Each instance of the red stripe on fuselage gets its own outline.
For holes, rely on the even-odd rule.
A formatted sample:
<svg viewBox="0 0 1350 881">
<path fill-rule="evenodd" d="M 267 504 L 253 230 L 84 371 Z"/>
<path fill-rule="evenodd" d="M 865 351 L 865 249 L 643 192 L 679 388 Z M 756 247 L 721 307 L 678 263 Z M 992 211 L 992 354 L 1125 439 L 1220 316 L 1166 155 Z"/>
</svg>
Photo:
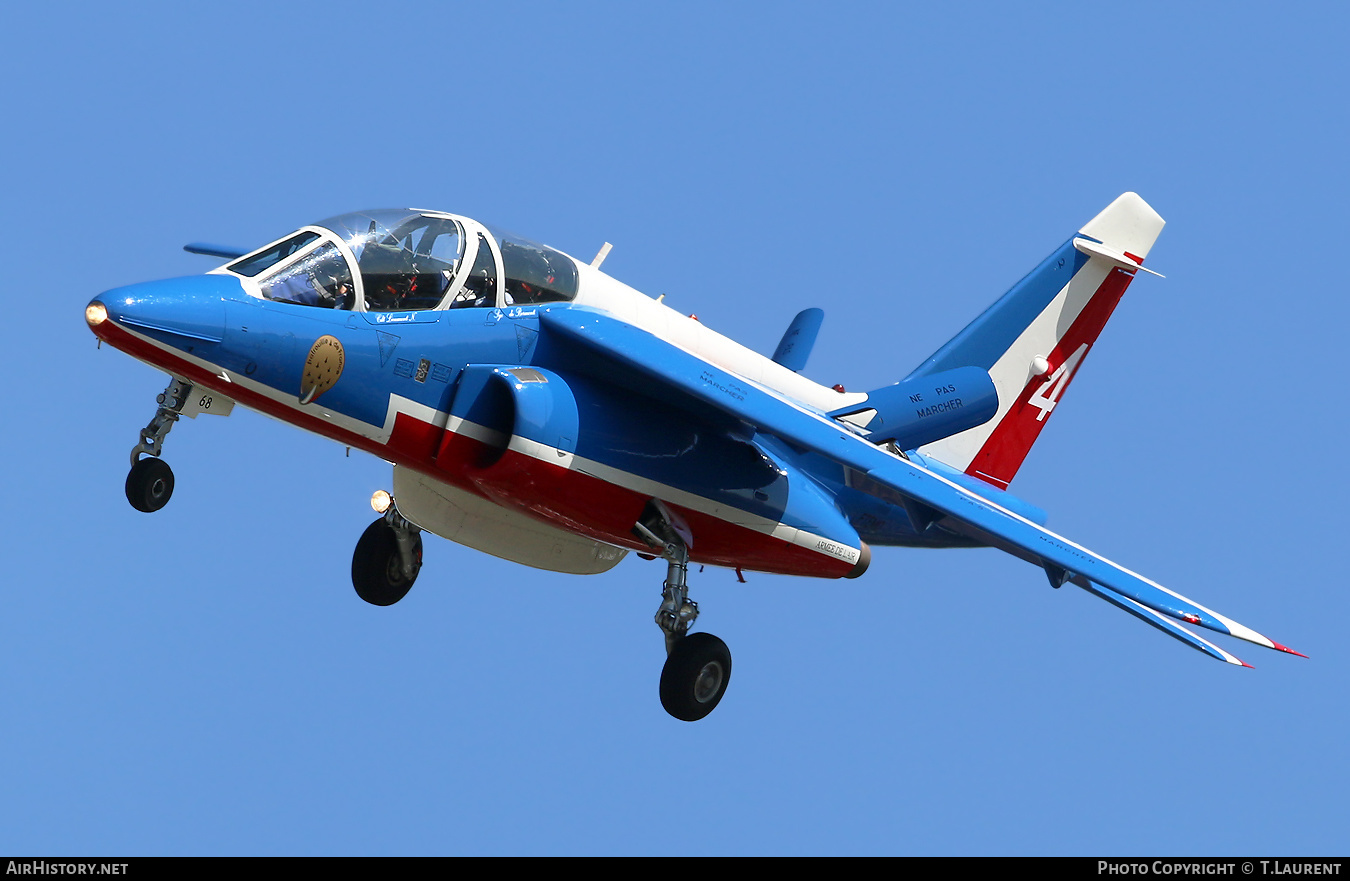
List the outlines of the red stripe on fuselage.
<svg viewBox="0 0 1350 881">
<path fill-rule="evenodd" d="M 402 413 L 398 414 L 387 444 L 340 427 L 321 416 L 299 408 L 298 393 L 295 407 L 280 402 L 238 383 L 230 382 L 169 350 L 135 336 L 110 320 L 93 329 L 95 334 L 115 347 L 140 360 L 216 392 L 246 406 L 343 444 L 366 451 L 397 464 L 425 470 L 425 462 L 433 457 L 442 432 L 440 428 Z"/>
<path fill-rule="evenodd" d="M 1030 380 L 966 469 L 966 474 L 979 478 L 1001 489 L 1006 489 L 1025 459 L 1051 414 L 1028 403 L 1033 395 L 1052 381 L 1056 370 L 1084 344 L 1089 347 L 1057 391 L 1056 404 L 1061 400 L 1134 276 L 1132 272 L 1113 268 L 1050 354 L 1046 356 L 1050 366 L 1046 373 Z"/>
<path fill-rule="evenodd" d="M 481 469 L 469 467 L 464 473 L 487 497 L 505 506 L 528 512 L 553 525 L 634 550 L 650 552 L 651 548 L 631 532 L 651 497 L 578 470 L 551 463 L 508 449 L 494 465 Z M 695 562 L 784 574 L 843 578 L 856 564 L 696 510 L 669 503 L 687 522 L 694 537 L 689 556 Z"/>
<path fill-rule="evenodd" d="M 125 353 L 263 413 L 530 515 L 558 527 L 635 551 L 652 550 L 630 532 L 650 497 L 588 474 L 541 461 L 512 450 L 504 452 L 460 433 L 443 445 L 444 429 L 405 413 L 398 412 L 387 444 L 337 426 L 322 416 L 288 404 L 224 379 L 169 350 L 134 335 L 109 320 L 92 329 L 97 336 Z M 704 513 L 672 504 L 687 521 L 696 538 L 689 557 L 694 562 L 782 574 L 836 578 L 846 576 L 856 564 Z"/>
</svg>

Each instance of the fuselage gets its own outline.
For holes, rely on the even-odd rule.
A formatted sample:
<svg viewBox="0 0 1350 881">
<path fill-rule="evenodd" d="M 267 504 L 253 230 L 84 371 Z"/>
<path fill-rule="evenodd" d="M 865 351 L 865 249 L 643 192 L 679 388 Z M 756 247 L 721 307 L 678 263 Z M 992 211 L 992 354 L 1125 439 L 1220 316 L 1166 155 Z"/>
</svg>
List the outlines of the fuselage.
<svg viewBox="0 0 1350 881">
<path fill-rule="evenodd" d="M 636 377 L 625 376 L 549 338 L 539 325 L 540 310 L 571 309 L 605 312 L 815 412 L 828 412 L 866 399 L 819 385 L 561 252 L 483 226 L 468 218 L 436 212 L 385 211 L 346 215 L 304 229 L 202 276 L 128 286 L 99 295 L 107 319 L 90 325 L 97 336 L 123 351 L 213 393 L 383 459 L 450 487 L 618 549 L 651 550 L 632 527 L 652 498 L 670 504 L 686 519 L 694 539 L 689 549 L 692 561 L 762 571 L 831 577 L 859 574 L 866 565 L 865 543 L 936 545 L 969 543 L 916 533 L 903 506 L 857 485 L 839 466 L 802 454 L 720 415 L 673 407 Z"/>
<path fill-rule="evenodd" d="M 163 439 L 181 415 L 230 411 L 236 402 L 393 463 L 392 493 L 380 489 L 370 501 L 380 517 L 365 528 L 352 554 L 352 584 L 361 600 L 382 607 L 402 600 L 421 570 L 424 531 L 509 560 L 557 572 L 591 574 L 607 571 L 630 551 L 666 560 L 666 576 L 656 617 L 668 651 L 659 693 L 667 712 L 687 722 L 705 717 L 722 697 L 731 673 L 731 653 L 715 635 L 689 632 L 699 613 L 688 592 L 688 563 L 830 578 L 861 576 L 870 562 L 869 543 L 939 547 L 991 545 L 1041 567 L 1053 587 L 1075 584 L 1200 651 L 1232 665 L 1242 661 L 1175 622 L 1197 625 L 1285 652 L 1293 651 L 1043 528 L 1045 515 L 1005 491 L 1162 228 L 1162 220 L 1136 194 L 1119 197 L 904 379 L 859 395 L 826 388 L 798 374 L 820 321 L 818 309 L 799 312 L 770 360 L 604 274 L 553 249 L 451 214 L 404 209 L 351 213 L 308 226 L 251 253 L 197 244 L 187 250 L 233 258 L 208 274 L 107 290 L 86 307 L 86 320 L 98 338 L 172 375 L 133 451 L 125 489 L 131 507 L 150 514 L 173 495 L 174 472 L 160 456 Z"/>
</svg>

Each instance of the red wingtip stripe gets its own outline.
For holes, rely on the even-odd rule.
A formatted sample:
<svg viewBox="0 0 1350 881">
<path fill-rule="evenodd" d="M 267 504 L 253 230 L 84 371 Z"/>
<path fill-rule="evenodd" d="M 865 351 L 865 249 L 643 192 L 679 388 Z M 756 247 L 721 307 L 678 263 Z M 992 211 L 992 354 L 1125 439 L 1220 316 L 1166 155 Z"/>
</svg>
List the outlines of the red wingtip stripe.
<svg viewBox="0 0 1350 881">
<path fill-rule="evenodd" d="M 1253 665 L 1248 664 L 1245 662 L 1241 662 L 1239 658 L 1239 662 L 1244 668 L 1254 669 Z"/>
<path fill-rule="evenodd" d="M 1308 656 L 1294 650 L 1281 644 L 1272 641 L 1273 647 L 1278 650 L 1287 653 L 1299 656 L 1299 657 L 1308 658 Z"/>
</svg>

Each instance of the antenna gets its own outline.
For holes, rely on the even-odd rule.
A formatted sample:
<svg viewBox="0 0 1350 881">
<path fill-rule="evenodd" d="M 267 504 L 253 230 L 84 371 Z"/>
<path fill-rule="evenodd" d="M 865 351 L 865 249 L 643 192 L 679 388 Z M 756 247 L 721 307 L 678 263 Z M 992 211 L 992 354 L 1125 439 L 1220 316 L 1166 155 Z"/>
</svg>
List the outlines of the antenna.
<svg viewBox="0 0 1350 881">
<path fill-rule="evenodd" d="M 591 262 L 591 267 L 598 269 L 601 265 L 608 255 L 612 247 L 611 243 L 605 241 L 595 257 Z"/>
</svg>

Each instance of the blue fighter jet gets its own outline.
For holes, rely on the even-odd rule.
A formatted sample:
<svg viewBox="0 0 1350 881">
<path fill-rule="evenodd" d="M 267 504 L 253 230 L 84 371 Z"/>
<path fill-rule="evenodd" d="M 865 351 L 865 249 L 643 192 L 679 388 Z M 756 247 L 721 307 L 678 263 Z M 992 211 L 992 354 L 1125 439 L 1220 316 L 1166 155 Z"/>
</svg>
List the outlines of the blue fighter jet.
<svg viewBox="0 0 1350 881">
<path fill-rule="evenodd" d="M 182 416 L 229 413 L 236 402 L 393 462 L 392 487 L 371 499 L 378 516 L 357 542 L 351 568 L 356 593 L 375 606 L 398 602 L 421 570 L 423 530 L 529 567 L 578 574 L 606 572 L 630 552 L 666 560 L 667 572 L 657 617 L 668 651 L 659 686 L 663 707 L 678 720 L 701 720 L 719 703 L 729 683 L 732 657 L 720 638 L 690 629 L 699 613 L 686 584 L 689 563 L 821 578 L 855 578 L 867 571 L 873 546 L 996 547 L 1043 568 L 1053 588 L 1075 584 L 1218 660 L 1248 666 L 1227 651 L 1181 625 L 1187 623 L 1289 653 L 1298 653 L 1044 528 L 1045 514 L 1006 491 L 1133 278 L 1165 223 L 1141 197 L 1126 192 L 1080 229 L 975 320 L 901 381 L 860 394 L 820 385 L 800 375 L 822 320 L 819 309 L 799 313 L 771 359 L 757 354 L 600 271 L 608 245 L 589 263 L 460 215 L 412 209 L 363 211 L 319 221 L 254 251 L 197 244 L 186 249 L 230 261 L 206 274 L 107 290 L 88 304 L 85 320 L 99 339 L 170 374 L 170 380 L 132 453 L 125 494 L 137 510 L 153 513 L 170 500 L 175 478 L 160 455 L 165 437 Z"/>
</svg>

